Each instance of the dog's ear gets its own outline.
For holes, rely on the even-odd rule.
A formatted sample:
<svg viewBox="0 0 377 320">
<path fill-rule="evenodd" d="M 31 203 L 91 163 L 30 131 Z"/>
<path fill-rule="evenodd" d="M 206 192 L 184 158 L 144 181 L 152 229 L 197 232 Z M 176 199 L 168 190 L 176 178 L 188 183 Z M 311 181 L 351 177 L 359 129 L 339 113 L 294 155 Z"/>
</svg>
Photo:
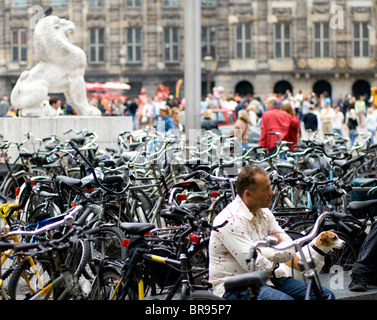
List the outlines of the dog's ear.
<svg viewBox="0 0 377 320">
<path fill-rule="evenodd" d="M 329 246 L 331 243 L 330 238 L 331 240 L 331 236 L 328 231 L 321 233 L 321 237 L 320 239 L 323 245 L 325 246 Z"/>
</svg>

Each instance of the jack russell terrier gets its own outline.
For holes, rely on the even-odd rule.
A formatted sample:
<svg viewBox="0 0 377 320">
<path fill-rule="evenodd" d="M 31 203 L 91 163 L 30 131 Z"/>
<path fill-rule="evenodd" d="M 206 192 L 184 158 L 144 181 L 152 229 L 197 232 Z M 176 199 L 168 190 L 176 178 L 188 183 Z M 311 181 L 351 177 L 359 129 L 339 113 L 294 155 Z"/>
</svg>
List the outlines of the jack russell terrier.
<svg viewBox="0 0 377 320">
<path fill-rule="evenodd" d="M 310 258 L 314 261 L 315 265 L 315 269 L 318 274 L 321 271 L 324 265 L 325 261 L 325 257 L 328 252 L 332 249 L 340 249 L 344 246 L 345 242 L 339 238 L 334 232 L 328 231 L 322 232 L 308 244 L 303 247 L 302 250 L 304 254 L 306 259 Z M 297 251 L 293 259 L 284 263 L 280 263 L 280 264 L 277 270 L 281 270 L 285 272 L 286 276 L 291 276 L 296 279 L 300 280 L 304 280 L 304 276 L 300 269 L 298 265 L 298 261 L 301 260 L 301 255 Z"/>
</svg>

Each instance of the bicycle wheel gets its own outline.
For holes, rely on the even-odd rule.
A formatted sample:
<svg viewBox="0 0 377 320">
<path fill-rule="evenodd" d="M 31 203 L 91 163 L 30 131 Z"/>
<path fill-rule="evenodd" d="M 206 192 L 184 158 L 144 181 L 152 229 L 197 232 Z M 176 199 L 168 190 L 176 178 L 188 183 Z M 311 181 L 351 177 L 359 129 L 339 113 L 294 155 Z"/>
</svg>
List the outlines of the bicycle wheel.
<svg viewBox="0 0 377 320">
<path fill-rule="evenodd" d="M 346 235 L 338 231 L 333 231 L 339 238 L 345 242 L 343 248 L 339 249 L 334 249 L 329 252 L 325 258 L 325 264 L 322 270 L 323 273 L 329 273 L 332 266 L 340 266 L 343 271 L 350 271 L 352 268 L 354 263 L 357 259 L 358 255 L 358 252 L 354 244 L 350 238 Z"/>
<path fill-rule="evenodd" d="M 79 277 L 83 274 L 86 266 L 90 260 L 90 246 L 88 242 L 82 239 L 78 239 L 72 246 L 68 251 L 66 258 L 66 263 L 69 267 L 70 272 L 78 277 Z"/>
<path fill-rule="evenodd" d="M 122 230 L 115 226 L 101 226 L 99 231 L 96 235 L 96 239 L 92 243 L 92 248 L 94 255 L 92 258 L 97 258 L 97 257 L 114 259 L 117 260 L 125 260 L 126 256 L 126 248 L 122 244 L 123 238 L 124 238 Z"/>
<path fill-rule="evenodd" d="M 113 295 L 116 288 L 121 278 L 120 272 L 115 269 L 105 269 L 101 274 L 97 275 L 96 281 L 93 283 L 92 290 L 90 296 L 90 300 L 110 300 Z M 119 289 L 121 290 L 121 286 Z"/>
<path fill-rule="evenodd" d="M 42 258 L 39 259 L 33 258 L 34 264 L 35 262 L 35 267 L 30 263 L 29 259 L 26 258 L 15 268 L 9 279 L 8 288 L 8 294 L 11 299 L 16 300 L 22 300 L 26 299 L 33 294 L 44 287 L 51 280 L 53 276 L 53 270 L 51 262 L 46 259 Z M 54 291 L 50 294 L 54 295 Z"/>
<path fill-rule="evenodd" d="M 2 191 L 2 194 L 6 197 L 8 202 L 11 201 L 15 201 L 16 197 L 15 192 L 16 188 L 20 188 L 25 182 L 26 179 L 30 178 L 33 174 L 23 171 L 22 172 L 18 172 L 11 177 L 7 180 Z"/>
<path fill-rule="evenodd" d="M 306 220 L 308 221 L 303 221 L 297 222 L 290 226 L 289 229 L 291 231 L 299 233 L 303 236 L 309 233 L 313 227 L 315 222 L 314 220 Z"/>
<path fill-rule="evenodd" d="M 122 294 L 123 286 L 121 274 L 120 269 L 112 267 L 105 267 L 102 272 L 99 273 L 92 287 L 92 290 L 90 294 L 90 300 L 119 300 Z M 128 293 L 126 300 L 138 300 L 138 296 L 136 288 L 138 286 L 135 282 L 135 285 L 131 284 L 129 288 Z"/>
<path fill-rule="evenodd" d="M 26 223 L 31 224 L 37 223 L 45 219 L 50 218 L 57 216 L 61 214 L 60 210 L 55 204 L 51 202 L 47 206 L 43 203 L 39 205 L 32 211 L 30 213 L 26 218 Z"/>
<path fill-rule="evenodd" d="M 129 222 L 129 218 L 125 215 L 121 207 L 111 204 L 106 204 L 104 209 L 103 216 L 104 222 L 111 223 L 117 225 L 121 222 Z"/>
<path fill-rule="evenodd" d="M 142 222 L 144 223 L 149 222 L 149 217 L 151 212 L 153 208 L 153 205 L 149 197 L 141 190 L 132 190 L 129 194 L 127 203 L 125 204 L 128 215 L 133 221 Z"/>
</svg>

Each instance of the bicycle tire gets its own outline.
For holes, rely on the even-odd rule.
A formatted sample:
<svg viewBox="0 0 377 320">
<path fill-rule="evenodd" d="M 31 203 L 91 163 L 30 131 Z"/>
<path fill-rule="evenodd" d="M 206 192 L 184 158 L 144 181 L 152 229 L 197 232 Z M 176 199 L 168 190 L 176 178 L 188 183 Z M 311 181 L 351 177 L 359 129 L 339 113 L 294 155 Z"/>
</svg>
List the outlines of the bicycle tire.
<svg viewBox="0 0 377 320">
<path fill-rule="evenodd" d="M 188 299 L 189 300 L 199 301 L 202 300 L 214 300 L 212 301 L 219 300 L 227 300 L 225 299 L 207 291 L 203 290 L 194 290 L 190 295 Z"/>
<path fill-rule="evenodd" d="M 325 258 L 325 264 L 322 270 L 323 273 L 327 273 L 331 271 L 331 267 L 336 265 L 341 267 L 345 271 L 350 271 L 352 268 L 354 263 L 358 257 L 358 251 L 355 246 L 352 240 L 345 234 L 341 232 L 337 231 L 332 231 L 337 235 L 339 239 L 344 240 L 345 244 L 342 249 L 334 249 L 327 254 Z"/>
<path fill-rule="evenodd" d="M 120 207 L 110 204 L 106 204 L 104 209 L 103 216 L 104 222 L 111 223 L 115 223 L 113 224 L 119 225 L 120 222 L 129 222 L 130 220 Z"/>
<path fill-rule="evenodd" d="M 148 219 L 150 213 L 153 208 L 153 205 L 149 197 L 141 190 L 130 191 L 127 203 L 125 203 L 126 207 L 127 215 L 133 221 L 143 222 L 144 223 L 149 222 Z"/>
<path fill-rule="evenodd" d="M 45 204 L 41 204 L 37 206 L 34 210 L 33 209 L 27 217 L 26 215 L 26 223 L 31 224 L 36 223 L 44 219 L 51 218 L 57 216 L 61 214 L 60 210 L 52 201 L 47 208 L 46 210 L 45 208 Z"/>
<path fill-rule="evenodd" d="M 118 282 L 121 281 L 121 272 L 116 268 L 107 266 L 103 270 L 97 277 L 93 284 L 91 292 L 89 296 L 91 300 L 119 300 L 122 293 L 123 284 Z M 136 288 L 132 285 L 130 285 L 127 296 L 126 295 L 126 300 L 138 300 L 138 296 Z M 118 287 L 117 291 L 114 295 L 114 291 Z"/>
<path fill-rule="evenodd" d="M 26 299 L 32 294 L 43 288 L 39 282 L 38 282 L 36 277 L 33 277 L 35 274 L 29 260 L 25 259 L 16 266 L 9 279 L 8 286 L 8 294 L 11 300 L 21 300 Z M 44 284 L 48 283 L 52 279 L 53 275 L 53 270 L 51 262 L 48 260 L 43 258 L 39 259 L 33 258 L 33 260 L 38 267 L 38 272 L 42 279 Z M 29 278 L 30 286 L 26 284 L 23 274 L 25 276 L 27 275 L 32 277 Z M 43 270 L 43 272 L 39 271 Z"/>
<path fill-rule="evenodd" d="M 120 272 L 113 268 L 105 268 L 99 275 L 98 273 L 96 279 L 94 282 L 89 296 L 90 300 L 110 300 L 111 297 L 117 285 L 121 278 Z M 101 282 L 101 287 L 99 282 Z"/>
<path fill-rule="evenodd" d="M 86 265 L 87 265 L 90 260 L 91 255 L 90 246 L 88 242 L 82 239 L 78 239 L 75 244 L 75 246 L 71 248 L 69 253 L 67 256 L 66 262 L 69 266 L 70 272 L 78 277 L 82 275 L 85 270 Z"/>
<path fill-rule="evenodd" d="M 114 225 L 112 226 L 101 226 L 99 232 L 95 235 L 99 237 L 94 241 L 93 240 L 93 245 L 92 249 L 100 255 L 96 255 L 93 258 L 100 256 L 102 258 L 106 258 L 120 260 L 125 260 L 126 258 L 127 252 L 126 248 L 122 244 L 124 235 L 121 229 Z"/>
<path fill-rule="evenodd" d="M 32 178 L 32 174 L 25 171 L 21 171 L 14 174 L 13 177 L 9 177 L 4 186 L 2 193 L 7 199 L 7 201 L 11 201 L 16 199 L 16 197 L 15 192 L 16 188 L 20 188 L 24 183 L 26 179 Z"/>
</svg>

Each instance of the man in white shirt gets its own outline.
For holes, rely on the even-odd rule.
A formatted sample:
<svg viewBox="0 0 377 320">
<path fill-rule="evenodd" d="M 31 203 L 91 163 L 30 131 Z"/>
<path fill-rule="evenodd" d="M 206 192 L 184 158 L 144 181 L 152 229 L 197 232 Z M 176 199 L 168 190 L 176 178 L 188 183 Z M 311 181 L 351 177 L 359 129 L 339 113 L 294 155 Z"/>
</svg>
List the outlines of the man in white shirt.
<svg viewBox="0 0 377 320">
<path fill-rule="evenodd" d="M 246 263 L 246 258 L 253 243 L 269 235 L 275 236 L 281 243 L 293 241 L 278 224 L 272 212 L 268 209 L 273 195 L 268 174 L 265 170 L 257 166 L 244 166 L 238 176 L 236 186 L 237 196 L 230 204 L 221 211 L 214 221 L 214 225 L 219 225 L 228 220 L 227 224 L 216 232 L 212 230 L 209 246 L 210 263 L 209 268 L 209 279 L 213 287 L 214 294 L 229 299 L 248 299 L 247 290 L 236 294 L 225 292 L 224 283 L 228 277 L 253 271 L 253 265 Z M 258 255 L 256 261 L 256 270 L 266 270 L 270 275 L 270 281 L 259 291 L 258 300 L 297 300 L 305 298 L 306 286 L 305 282 L 288 277 L 283 270 L 274 271 L 279 264 L 293 259 L 295 252 L 294 248 L 285 250 L 277 250 L 270 248 L 258 248 Z M 329 290 L 323 287 L 323 294 L 326 299 L 335 299 L 334 294 Z"/>
</svg>

